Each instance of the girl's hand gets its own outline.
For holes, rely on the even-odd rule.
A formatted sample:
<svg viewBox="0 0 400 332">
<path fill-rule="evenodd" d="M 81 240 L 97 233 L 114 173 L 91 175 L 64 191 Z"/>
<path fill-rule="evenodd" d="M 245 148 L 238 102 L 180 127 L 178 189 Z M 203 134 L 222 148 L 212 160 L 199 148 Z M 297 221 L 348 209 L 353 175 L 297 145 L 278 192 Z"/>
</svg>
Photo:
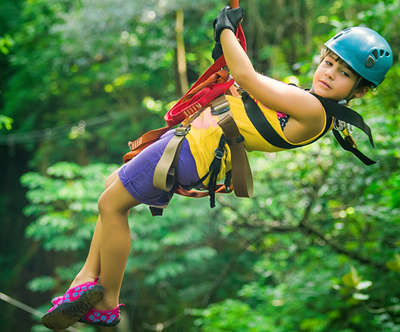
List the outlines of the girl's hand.
<svg viewBox="0 0 400 332">
<path fill-rule="evenodd" d="M 221 32 L 225 29 L 229 29 L 235 33 L 239 24 L 243 17 L 243 9 L 239 7 L 234 9 L 227 6 L 221 10 L 217 17 L 214 21 L 214 38 L 217 43 L 221 42 L 220 41 L 220 36 Z"/>
</svg>

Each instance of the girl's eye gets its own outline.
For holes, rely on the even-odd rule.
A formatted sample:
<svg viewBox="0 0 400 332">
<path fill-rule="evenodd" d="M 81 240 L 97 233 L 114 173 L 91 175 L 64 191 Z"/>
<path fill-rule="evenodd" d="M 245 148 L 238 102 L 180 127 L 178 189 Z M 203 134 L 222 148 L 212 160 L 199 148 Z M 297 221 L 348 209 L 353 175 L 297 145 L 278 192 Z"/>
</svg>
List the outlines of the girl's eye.
<svg viewBox="0 0 400 332">
<path fill-rule="evenodd" d="M 332 65 L 332 64 L 329 60 L 325 60 L 325 63 L 328 65 Z"/>
<path fill-rule="evenodd" d="M 347 77 L 350 77 L 350 74 L 348 72 L 344 71 L 342 71 L 342 74 Z"/>
</svg>

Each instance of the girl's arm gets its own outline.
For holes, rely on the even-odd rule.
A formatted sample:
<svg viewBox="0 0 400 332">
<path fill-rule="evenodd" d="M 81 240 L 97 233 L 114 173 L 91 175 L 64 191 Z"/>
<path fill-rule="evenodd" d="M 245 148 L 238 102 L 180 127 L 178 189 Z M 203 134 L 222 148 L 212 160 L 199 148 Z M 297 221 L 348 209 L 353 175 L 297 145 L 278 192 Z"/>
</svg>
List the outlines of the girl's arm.
<svg viewBox="0 0 400 332">
<path fill-rule="evenodd" d="M 245 90 L 259 101 L 273 110 L 285 113 L 289 115 L 299 122 L 300 125 L 307 126 L 310 130 L 311 128 L 319 129 L 323 126 L 324 118 L 323 108 L 319 100 L 307 92 L 294 86 L 291 86 L 256 72 L 250 60 L 237 40 L 233 32 L 228 29 L 224 29 L 221 34 L 220 38 L 226 62 L 231 74 L 237 83 Z"/>
</svg>

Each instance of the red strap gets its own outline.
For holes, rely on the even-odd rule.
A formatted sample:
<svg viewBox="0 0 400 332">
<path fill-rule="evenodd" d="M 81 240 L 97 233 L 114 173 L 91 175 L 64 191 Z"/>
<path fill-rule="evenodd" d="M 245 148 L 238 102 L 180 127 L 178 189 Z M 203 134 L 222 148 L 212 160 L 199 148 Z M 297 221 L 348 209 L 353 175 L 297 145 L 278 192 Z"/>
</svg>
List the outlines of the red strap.
<svg viewBox="0 0 400 332">
<path fill-rule="evenodd" d="M 239 7 L 239 0 L 230 0 L 230 6 L 231 8 L 235 8 Z"/>
<path fill-rule="evenodd" d="M 164 118 L 168 125 L 169 126 L 173 126 L 178 124 L 207 105 L 211 102 L 216 98 L 224 93 L 232 86 L 234 82 L 232 79 L 223 83 L 216 84 L 212 84 L 208 86 L 204 87 L 187 101 L 176 105 L 166 114 Z"/>
<path fill-rule="evenodd" d="M 146 133 L 134 141 L 130 141 L 128 144 L 131 150 L 130 152 L 126 153 L 123 157 L 123 159 L 125 163 L 137 155 L 138 153 L 157 140 L 166 132 L 170 129 L 169 125 L 164 127 L 152 130 Z"/>
<path fill-rule="evenodd" d="M 183 189 L 181 186 L 178 186 L 175 192 L 176 193 L 183 196 L 195 198 L 200 198 L 205 197 L 209 195 L 208 191 L 190 190 Z M 227 190 L 224 184 L 218 184 L 215 192 L 218 193 L 231 193 L 233 189 L 233 187 Z"/>
<path fill-rule="evenodd" d="M 226 64 L 224 56 L 223 55 L 215 61 L 200 77 L 186 93 L 166 114 L 164 118 L 167 123 L 173 125 L 177 124 L 183 120 L 174 120 L 178 117 L 183 119 L 186 118 L 184 111 L 192 107 L 196 108 L 196 103 L 195 102 L 182 106 L 182 104 L 193 96 L 199 89 L 199 87 L 203 87 L 203 83 L 208 83 L 210 78 L 216 73 L 223 68 Z M 241 24 L 239 24 L 236 35 L 242 47 L 246 51 L 247 49 L 246 40 Z M 180 111 L 182 114 L 180 115 Z"/>
</svg>

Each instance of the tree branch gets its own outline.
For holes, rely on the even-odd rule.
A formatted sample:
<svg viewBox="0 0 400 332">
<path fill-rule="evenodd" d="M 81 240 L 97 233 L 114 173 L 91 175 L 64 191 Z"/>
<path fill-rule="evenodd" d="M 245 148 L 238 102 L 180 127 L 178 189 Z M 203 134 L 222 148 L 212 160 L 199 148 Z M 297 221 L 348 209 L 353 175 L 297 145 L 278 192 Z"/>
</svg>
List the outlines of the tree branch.
<svg viewBox="0 0 400 332">
<path fill-rule="evenodd" d="M 336 243 L 329 239 L 321 232 L 304 222 L 299 224 L 299 229 L 302 233 L 306 235 L 311 234 L 317 237 L 334 250 L 338 253 L 343 254 L 363 264 L 373 266 L 378 269 L 387 271 L 388 269 L 385 264 L 381 264 L 364 257 L 354 252 L 345 249 L 341 247 Z"/>
</svg>

